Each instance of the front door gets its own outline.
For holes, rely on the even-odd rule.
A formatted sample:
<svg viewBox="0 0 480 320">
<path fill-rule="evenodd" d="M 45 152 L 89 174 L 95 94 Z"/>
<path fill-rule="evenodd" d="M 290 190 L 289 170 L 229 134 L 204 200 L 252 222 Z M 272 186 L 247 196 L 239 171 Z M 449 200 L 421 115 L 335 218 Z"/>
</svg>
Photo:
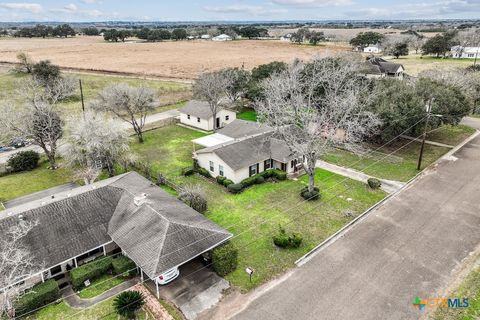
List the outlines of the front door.
<svg viewBox="0 0 480 320">
<path fill-rule="evenodd" d="M 220 128 L 220 117 L 217 117 L 216 120 L 216 129 Z"/>
</svg>

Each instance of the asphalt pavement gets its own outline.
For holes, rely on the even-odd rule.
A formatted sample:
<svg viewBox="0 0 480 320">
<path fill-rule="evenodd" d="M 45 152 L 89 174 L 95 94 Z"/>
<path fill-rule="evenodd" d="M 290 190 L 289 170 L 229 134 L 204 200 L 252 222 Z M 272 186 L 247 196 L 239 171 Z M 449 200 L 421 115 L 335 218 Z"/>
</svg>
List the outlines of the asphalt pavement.
<svg viewBox="0 0 480 320">
<path fill-rule="evenodd" d="M 383 319 L 400 320 L 421 318 L 425 311 L 418 310 L 413 304 L 414 297 L 428 298 L 441 296 L 464 259 L 480 245 L 480 135 L 446 159 L 441 161 L 412 184 L 377 208 L 337 240 L 319 251 L 308 261 L 275 286 L 262 293 L 235 315 L 233 319 L 273 319 L 277 320 L 284 319 L 335 319 L 376 320 Z M 480 126 L 478 121 L 468 120 L 470 125 Z"/>
</svg>

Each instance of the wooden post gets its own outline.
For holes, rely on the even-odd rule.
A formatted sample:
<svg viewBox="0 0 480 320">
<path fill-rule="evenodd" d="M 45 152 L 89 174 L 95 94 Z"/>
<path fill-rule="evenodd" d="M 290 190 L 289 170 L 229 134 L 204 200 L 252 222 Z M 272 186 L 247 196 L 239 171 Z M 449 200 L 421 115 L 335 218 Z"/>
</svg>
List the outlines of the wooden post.
<svg viewBox="0 0 480 320">
<path fill-rule="evenodd" d="M 84 99 L 83 90 L 82 83 L 81 79 L 79 79 L 79 83 L 80 89 L 81 98 L 82 110 L 83 114 L 85 114 L 85 108 Z"/>
<path fill-rule="evenodd" d="M 429 121 L 431 113 L 432 103 L 434 100 L 434 98 L 431 98 L 428 102 L 427 107 L 426 105 L 427 116 L 426 120 L 425 125 L 422 142 L 421 146 L 420 153 L 418 161 L 417 170 L 421 170 L 422 159 L 423 157 L 424 149 L 426 138 L 428 126 Z"/>
</svg>

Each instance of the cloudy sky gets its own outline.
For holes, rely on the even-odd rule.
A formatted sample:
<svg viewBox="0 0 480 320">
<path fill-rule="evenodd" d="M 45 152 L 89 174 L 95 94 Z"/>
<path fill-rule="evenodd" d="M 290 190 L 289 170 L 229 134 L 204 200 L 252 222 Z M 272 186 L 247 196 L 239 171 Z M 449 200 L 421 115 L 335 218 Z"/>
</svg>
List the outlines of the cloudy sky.
<svg viewBox="0 0 480 320">
<path fill-rule="evenodd" d="M 224 20 L 300 20 L 349 19 L 407 19 L 416 18 L 420 19 L 447 18 L 480 18 L 480 0 L 324 0 L 175 0 L 62 0 L 46 0 L 31 2 L 4 2 L 0 1 L 0 21 L 68 21 L 72 22 L 83 21 L 122 20 L 197 21 Z"/>
</svg>

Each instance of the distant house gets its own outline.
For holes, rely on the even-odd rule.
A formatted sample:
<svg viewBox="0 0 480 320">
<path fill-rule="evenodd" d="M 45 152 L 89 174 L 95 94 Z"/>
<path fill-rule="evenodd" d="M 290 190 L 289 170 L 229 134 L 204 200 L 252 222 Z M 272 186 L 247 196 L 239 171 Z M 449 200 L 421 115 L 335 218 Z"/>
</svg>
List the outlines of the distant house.
<svg viewBox="0 0 480 320">
<path fill-rule="evenodd" d="M 213 41 L 219 41 L 217 42 L 226 41 L 230 41 L 234 39 L 230 36 L 225 34 L 222 34 L 218 36 L 212 38 Z"/>
<path fill-rule="evenodd" d="M 289 42 L 291 41 L 292 35 L 293 34 L 288 33 L 290 34 L 287 34 L 283 36 L 280 37 L 280 41 Z"/>
<path fill-rule="evenodd" d="M 189 261 L 219 245 L 229 239 L 232 235 L 191 208 L 138 174 L 132 172 L 123 175 L 66 191 L 56 192 L 46 197 L 21 204 L 0 212 L 0 234 L 5 235 L 10 228 L 23 220 L 39 222 L 24 238 L 24 245 L 43 269 L 33 276 L 9 285 L 19 285 L 27 289 L 38 283 L 54 278 L 62 288 L 69 285 L 68 271 L 101 256 L 123 253 L 135 262 L 141 272 L 142 279 L 145 275 L 157 283 L 160 275 Z"/>
<path fill-rule="evenodd" d="M 451 55 L 453 58 L 462 59 L 467 59 L 480 58 L 480 47 L 471 47 L 455 46 L 451 48 Z"/>
<path fill-rule="evenodd" d="M 236 120 L 213 135 L 194 140 L 194 143 L 202 145 L 209 145 L 209 147 L 194 152 L 194 156 L 199 166 L 208 170 L 213 177 L 223 176 L 237 183 L 249 177 L 269 169 L 279 169 L 291 174 L 301 170 L 302 166 L 302 160 L 290 150 L 286 144 L 282 141 L 273 137 L 273 129 L 267 126 L 261 125 L 257 123 L 241 120 Z M 211 145 L 215 140 L 219 143 Z"/>
<path fill-rule="evenodd" d="M 236 112 L 226 109 L 221 109 L 217 112 L 216 119 L 213 118 L 212 112 L 208 103 L 204 101 L 192 100 L 186 104 L 183 108 L 179 109 L 180 115 L 180 122 L 185 125 L 196 128 L 206 131 L 210 131 L 221 128 L 230 123 L 236 119 Z"/>
<path fill-rule="evenodd" d="M 205 35 L 201 35 L 200 38 L 204 40 L 208 40 L 211 39 L 211 35 L 207 34 L 203 34 Z"/>
<path fill-rule="evenodd" d="M 388 77 L 392 77 L 400 79 L 403 79 L 405 71 L 405 68 L 400 64 L 390 62 L 380 58 L 371 58 L 365 62 L 365 67 L 364 72 L 367 77 L 378 78 Z"/>
<path fill-rule="evenodd" d="M 383 47 L 379 44 L 376 44 L 372 45 L 368 45 L 367 47 L 363 48 L 363 52 L 368 53 L 379 53 L 383 52 Z"/>
</svg>

